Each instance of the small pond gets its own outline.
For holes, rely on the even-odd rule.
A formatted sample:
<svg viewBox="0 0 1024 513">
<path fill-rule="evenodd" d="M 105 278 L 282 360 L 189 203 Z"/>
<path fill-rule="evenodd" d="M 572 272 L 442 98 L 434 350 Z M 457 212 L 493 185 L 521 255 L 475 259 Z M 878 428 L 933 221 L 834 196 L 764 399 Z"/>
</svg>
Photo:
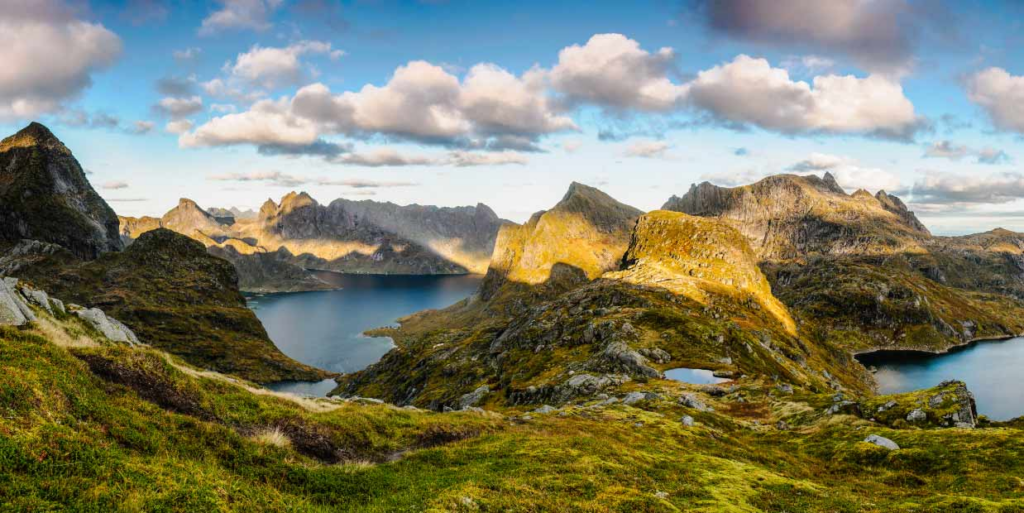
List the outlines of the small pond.
<svg viewBox="0 0 1024 513">
<path fill-rule="evenodd" d="M 874 375 L 882 394 L 898 393 L 933 387 L 946 380 L 963 380 L 975 396 L 979 413 L 985 415 L 994 420 L 1007 420 L 1024 415 L 1024 337 L 1005 340 L 978 342 L 940 354 L 906 351 L 881 351 L 856 356 L 864 366 L 877 369 Z"/>
<path fill-rule="evenodd" d="M 666 378 L 677 381 L 690 384 L 716 384 L 730 381 L 730 379 L 715 377 L 712 371 L 704 369 L 680 368 L 666 370 L 664 373 Z"/>
</svg>

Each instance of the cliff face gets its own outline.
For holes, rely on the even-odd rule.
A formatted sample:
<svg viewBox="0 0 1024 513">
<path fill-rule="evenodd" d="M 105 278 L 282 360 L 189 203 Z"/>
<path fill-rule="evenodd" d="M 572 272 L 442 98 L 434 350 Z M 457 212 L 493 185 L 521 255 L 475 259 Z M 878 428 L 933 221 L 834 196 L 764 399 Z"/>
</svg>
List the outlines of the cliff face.
<svg viewBox="0 0 1024 513">
<path fill-rule="evenodd" d="M 485 282 L 482 287 L 484 298 L 490 298 L 506 283 L 534 286 L 545 284 L 556 286 L 574 285 L 595 279 L 605 272 L 616 269 L 629 243 L 630 233 L 641 211 L 617 201 L 597 189 L 574 182 L 559 203 L 549 210 L 536 213 L 522 226 L 506 225 L 499 233 Z"/>
<path fill-rule="evenodd" d="M 780 261 L 819 255 L 876 255 L 920 250 L 922 241 L 930 237 L 929 232 L 898 199 L 881 191 L 874 197 L 867 194 L 847 195 L 827 172 L 825 177 L 785 175 L 771 176 L 751 185 L 732 188 L 719 187 L 706 182 L 692 186 L 682 198 L 673 196 L 662 209 L 706 217 L 716 217 L 727 221 L 744 234 L 760 257 L 767 261 Z"/>
<path fill-rule="evenodd" d="M 41 124 L 33 123 L 16 134 L 0 141 L 0 244 L 15 244 L 23 238 L 58 244 L 80 258 L 93 259 L 106 252 L 121 250 L 122 246 L 118 233 L 118 221 L 114 212 L 90 185 L 81 167 L 68 148 Z"/>
</svg>

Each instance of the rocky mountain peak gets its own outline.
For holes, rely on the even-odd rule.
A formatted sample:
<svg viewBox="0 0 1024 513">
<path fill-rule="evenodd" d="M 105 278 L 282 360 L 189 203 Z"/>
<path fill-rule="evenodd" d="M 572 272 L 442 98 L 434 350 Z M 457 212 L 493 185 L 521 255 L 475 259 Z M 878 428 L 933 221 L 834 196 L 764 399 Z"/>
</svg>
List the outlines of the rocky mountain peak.
<svg viewBox="0 0 1024 513">
<path fill-rule="evenodd" d="M 33 123 L 17 133 L 0 141 L 0 242 L 18 242 L 24 238 L 57 244 L 67 249 L 80 258 L 93 259 L 105 252 L 120 250 L 123 246 L 120 238 L 116 214 L 90 185 L 81 166 L 66 147 L 44 125 Z"/>
<path fill-rule="evenodd" d="M 592 224 L 594 228 L 604 232 L 613 232 L 631 229 L 634 222 L 643 212 L 633 207 L 620 202 L 596 188 L 576 182 L 572 182 L 562 199 L 549 212 L 567 213 L 580 215 Z"/>
<path fill-rule="evenodd" d="M 0 152 L 7 151 L 13 148 L 20 148 L 39 147 L 69 155 L 71 154 L 70 150 L 45 126 L 37 122 L 33 122 L 15 134 L 0 141 Z"/>
<path fill-rule="evenodd" d="M 930 235 L 928 229 L 918 220 L 913 212 L 909 210 L 905 203 L 899 198 L 895 196 L 887 194 L 884 190 L 880 190 L 876 193 L 875 197 L 884 209 L 896 215 L 908 225 L 925 234 Z"/>
<path fill-rule="evenodd" d="M 845 191 L 838 183 L 834 177 L 830 172 L 825 172 L 822 178 L 822 181 L 824 185 L 828 190 L 837 194 L 841 194 L 846 195 Z"/>
<path fill-rule="evenodd" d="M 281 201 L 280 208 L 282 212 L 287 213 L 299 208 L 318 205 L 318 203 L 309 195 L 304 191 L 299 193 L 292 191 L 283 197 Z"/>
</svg>

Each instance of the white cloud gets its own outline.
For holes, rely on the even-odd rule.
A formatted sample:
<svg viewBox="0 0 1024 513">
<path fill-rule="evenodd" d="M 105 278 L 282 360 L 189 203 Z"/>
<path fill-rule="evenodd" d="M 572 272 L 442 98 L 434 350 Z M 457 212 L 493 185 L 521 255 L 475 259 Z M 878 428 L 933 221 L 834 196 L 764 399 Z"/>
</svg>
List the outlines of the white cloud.
<svg viewBox="0 0 1024 513">
<path fill-rule="evenodd" d="M 188 98 L 169 97 L 161 99 L 154 107 L 156 111 L 168 116 L 175 121 L 203 111 L 203 102 L 201 97 L 197 96 L 187 97 Z"/>
<path fill-rule="evenodd" d="M 813 171 L 832 170 L 850 161 L 850 159 L 834 155 L 814 152 L 808 158 L 793 165 L 788 168 L 792 171 L 800 172 Z"/>
<path fill-rule="evenodd" d="M 898 82 L 880 75 L 870 75 L 864 78 L 852 76 L 827 75 L 815 77 L 812 84 L 791 80 L 786 70 L 772 67 L 767 60 L 740 55 L 731 62 L 700 72 L 697 78 L 689 84 L 689 99 L 692 105 L 709 113 L 724 122 L 756 126 L 789 134 L 806 132 L 853 133 L 910 139 L 921 123 L 915 112 L 914 107 Z"/>
<path fill-rule="evenodd" d="M 971 101 L 984 109 L 995 127 L 1001 130 L 1012 131 L 1024 134 L 1024 76 L 1015 76 L 1000 68 L 992 67 L 972 75 L 967 82 L 968 97 Z"/>
<path fill-rule="evenodd" d="M 701 175 L 701 179 L 705 180 L 717 185 L 728 187 L 733 187 L 751 184 L 765 178 L 768 174 L 754 169 L 748 168 L 746 169 L 706 173 Z"/>
<path fill-rule="evenodd" d="M 666 141 L 648 141 L 642 140 L 631 143 L 626 149 L 624 153 L 626 157 L 653 158 L 661 159 L 666 157 L 666 153 L 670 146 Z"/>
<path fill-rule="evenodd" d="M 298 84 L 305 78 L 307 72 L 300 60 L 301 56 L 308 54 L 325 54 L 337 59 L 343 53 L 338 50 L 332 50 L 330 43 L 318 41 L 301 41 L 282 48 L 253 46 L 249 51 L 238 55 L 234 64 L 230 68 L 230 72 L 233 76 L 253 85 L 272 89 L 276 87 Z"/>
<path fill-rule="evenodd" d="M 916 181 L 910 192 L 910 199 L 915 204 L 923 205 L 927 208 L 941 205 L 946 206 L 953 205 L 962 207 L 975 205 L 1008 203 L 1024 197 L 1024 176 L 1019 173 L 1001 173 L 984 175 L 978 174 L 962 174 L 933 171 L 925 171 L 923 176 Z"/>
<path fill-rule="evenodd" d="M 525 165 L 528 161 L 526 157 L 516 152 L 510 151 L 482 153 L 469 152 L 465 151 L 454 151 L 449 153 L 448 163 L 457 167 L 483 166 L 506 165 L 514 164 L 517 165 Z"/>
<path fill-rule="evenodd" d="M 269 29 L 271 25 L 269 18 L 273 11 L 282 4 L 282 0 L 219 0 L 222 5 L 221 9 L 212 13 L 204 19 L 198 33 L 202 36 L 211 35 L 224 30 L 248 30 L 263 31 Z"/>
<path fill-rule="evenodd" d="M 217 98 L 222 98 L 241 103 L 247 104 L 255 102 L 265 97 L 266 93 L 260 90 L 252 91 L 248 91 L 244 90 L 236 84 L 229 83 L 221 78 L 216 78 L 199 84 L 202 90 L 208 95 Z"/>
<path fill-rule="evenodd" d="M 373 167 L 416 166 L 433 165 L 438 163 L 437 159 L 425 156 L 405 155 L 398 152 L 390 148 L 377 148 L 364 153 L 349 153 L 331 161 L 333 162 L 361 166 Z"/>
<path fill-rule="evenodd" d="M 110 181 L 102 184 L 101 188 L 108 190 L 119 190 L 128 188 L 130 186 L 126 182 L 122 181 Z"/>
<path fill-rule="evenodd" d="M 315 123 L 293 115 L 290 111 L 291 106 L 287 99 L 275 100 L 261 100 L 244 112 L 226 115 L 214 118 L 189 133 L 182 133 L 179 139 L 179 145 L 183 147 L 203 147 L 237 145 L 241 144 L 302 146 L 316 142 L 320 133 Z"/>
<path fill-rule="evenodd" d="M 165 130 L 169 133 L 181 135 L 186 133 L 193 128 L 194 125 L 192 121 L 185 119 L 179 120 L 172 120 L 165 125 Z"/>
<path fill-rule="evenodd" d="M 60 110 L 66 100 L 75 98 L 92 83 L 92 75 L 113 65 L 122 52 L 121 39 L 102 25 L 77 19 L 72 11 L 60 0 L 8 0 L 3 7 L 4 12 L 0 19 L 0 54 L 2 61 L 0 68 L 0 120 L 24 119 Z"/>
<path fill-rule="evenodd" d="M 686 88 L 672 83 L 667 77 L 676 56 L 671 48 L 662 48 L 653 54 L 640 48 L 639 43 L 620 34 L 596 34 L 584 46 L 573 45 L 560 51 L 557 65 L 550 71 L 550 78 L 554 88 L 562 93 L 570 104 L 588 103 L 619 110 L 637 110 L 651 112 L 663 112 L 676 109 L 686 93 Z"/>
<path fill-rule="evenodd" d="M 568 153 L 574 153 L 580 149 L 583 145 L 583 141 L 576 139 L 569 139 L 562 142 L 561 146 L 564 151 Z"/>
<path fill-rule="evenodd" d="M 502 145 L 524 147 L 541 135 L 557 131 L 577 129 L 570 118 L 554 114 L 533 72 L 517 77 L 494 65 L 479 65 L 472 68 L 463 82 L 440 67 L 420 60 L 397 68 L 391 79 L 383 86 L 367 85 L 358 91 L 333 94 L 327 86 L 318 83 L 301 88 L 294 97 L 259 101 L 246 112 L 215 118 L 181 139 L 182 146 L 210 146 L 234 144 L 309 144 L 324 134 L 341 134 L 353 137 L 365 137 L 377 134 L 433 144 L 477 148 Z"/>
</svg>

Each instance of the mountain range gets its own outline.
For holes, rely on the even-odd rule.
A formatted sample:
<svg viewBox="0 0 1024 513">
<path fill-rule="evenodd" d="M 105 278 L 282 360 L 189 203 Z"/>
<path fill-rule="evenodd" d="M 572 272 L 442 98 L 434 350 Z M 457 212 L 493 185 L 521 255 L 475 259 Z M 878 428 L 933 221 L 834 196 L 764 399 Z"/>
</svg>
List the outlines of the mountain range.
<svg viewBox="0 0 1024 513">
<path fill-rule="evenodd" d="M 206 210 L 186 198 L 160 218 L 144 217 L 120 217 L 120 234 L 126 245 L 143 233 L 162 226 L 202 242 L 211 253 L 235 263 L 243 290 L 258 292 L 314 290 L 330 287 L 308 271 L 312 269 L 348 273 L 383 274 L 456 274 L 485 273 L 499 228 L 508 222 L 501 219 L 486 205 L 453 208 L 415 205 L 401 206 L 390 203 L 338 199 L 325 206 L 320 204 L 307 194 L 291 192 L 278 203 L 268 199 L 257 213 L 218 208 Z"/>
</svg>

